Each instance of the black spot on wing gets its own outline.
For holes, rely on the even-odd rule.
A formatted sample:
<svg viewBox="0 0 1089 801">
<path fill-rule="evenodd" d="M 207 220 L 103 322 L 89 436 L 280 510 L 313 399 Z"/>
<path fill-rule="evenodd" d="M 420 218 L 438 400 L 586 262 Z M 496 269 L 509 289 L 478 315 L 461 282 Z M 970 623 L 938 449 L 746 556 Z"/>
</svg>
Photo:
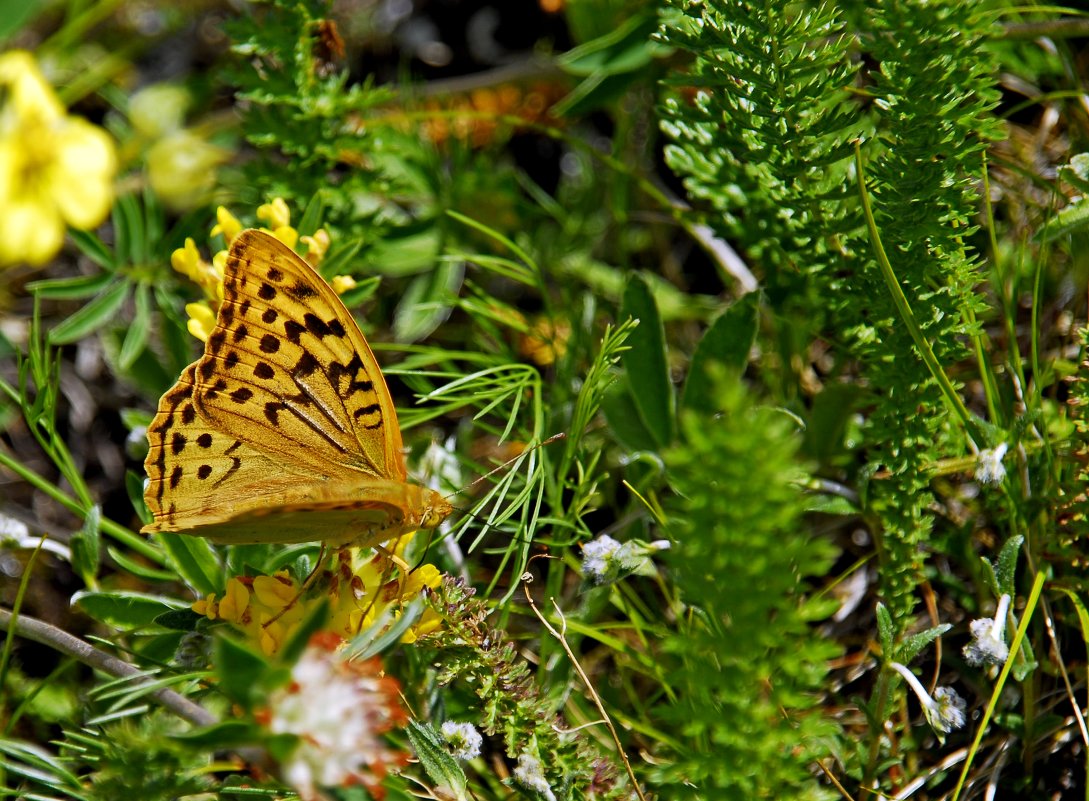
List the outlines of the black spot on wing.
<svg viewBox="0 0 1089 801">
<path fill-rule="evenodd" d="M 304 322 L 306 330 L 320 339 L 330 335 L 332 331 L 329 325 L 312 313 L 308 312 L 304 315 Z"/>
<path fill-rule="evenodd" d="M 296 363 L 292 371 L 292 376 L 297 379 L 308 376 L 318 370 L 319 365 L 315 357 L 308 352 L 304 352 Z"/>
<path fill-rule="evenodd" d="M 287 293 L 297 300 L 303 301 L 311 299 L 317 296 L 317 291 L 311 286 L 301 280 L 297 280 L 292 286 L 286 288 Z"/>
<path fill-rule="evenodd" d="M 301 334 L 306 330 L 304 326 L 293 320 L 287 320 L 284 325 L 285 334 L 290 342 L 294 344 L 299 344 Z"/>
</svg>

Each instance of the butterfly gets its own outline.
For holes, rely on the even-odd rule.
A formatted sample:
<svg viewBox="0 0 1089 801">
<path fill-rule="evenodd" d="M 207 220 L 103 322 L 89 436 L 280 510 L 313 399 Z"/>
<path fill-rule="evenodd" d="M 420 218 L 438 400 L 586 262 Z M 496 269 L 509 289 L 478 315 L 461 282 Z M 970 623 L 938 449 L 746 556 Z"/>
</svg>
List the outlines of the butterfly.
<svg viewBox="0 0 1089 801">
<path fill-rule="evenodd" d="M 251 229 L 241 232 L 231 244 L 225 268 L 222 304 L 202 357 L 187 367 L 173 388 L 164 394 L 148 430 L 146 502 L 154 519 L 141 532 L 187 532 L 225 544 L 320 542 L 333 548 L 375 545 L 417 529 L 436 527 L 453 509 L 437 492 L 408 482 L 401 435 L 391 395 L 368 343 L 339 297 L 305 260 L 269 233 Z"/>
</svg>

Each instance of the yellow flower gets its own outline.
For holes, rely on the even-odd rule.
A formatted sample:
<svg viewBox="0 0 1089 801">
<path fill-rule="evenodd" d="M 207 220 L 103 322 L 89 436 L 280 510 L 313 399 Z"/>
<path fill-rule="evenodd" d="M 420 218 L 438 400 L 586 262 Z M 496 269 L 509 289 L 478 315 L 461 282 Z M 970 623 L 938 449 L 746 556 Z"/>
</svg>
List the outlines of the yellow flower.
<svg viewBox="0 0 1089 801">
<path fill-rule="evenodd" d="M 345 275 L 337 275 L 332 278 L 330 284 L 334 291 L 339 295 L 343 294 L 356 286 L 356 282 L 353 277 Z"/>
<path fill-rule="evenodd" d="M 528 331 L 519 337 L 518 346 L 519 352 L 541 366 L 546 367 L 552 364 L 566 352 L 567 344 L 571 334 L 571 327 L 564 321 L 540 316 L 530 327 Z"/>
<path fill-rule="evenodd" d="M 221 233 L 229 245 L 243 230 L 243 225 L 228 209 L 220 205 L 217 209 L 217 223 L 211 230 L 210 235 L 213 237 Z"/>
<path fill-rule="evenodd" d="M 113 201 L 112 181 L 118 165 L 114 143 L 104 130 L 80 118 L 68 116 L 49 84 L 44 80 L 32 55 L 24 51 L 13 51 L 0 56 L 0 154 L 0 265 L 22 262 L 38 265 L 50 259 L 61 247 L 66 226 L 89 229 L 105 220 Z"/>
<path fill-rule="evenodd" d="M 206 296 L 210 299 L 220 300 L 222 296 L 223 267 L 214 263 L 210 264 L 202 259 L 193 239 L 187 237 L 184 247 L 175 250 L 171 256 L 171 263 L 175 270 L 185 275 L 202 287 Z"/>
<path fill-rule="evenodd" d="M 274 232 L 279 229 L 290 226 L 290 210 L 283 198 L 277 197 L 270 202 L 259 207 L 256 213 L 257 218 L 261 220 L 266 221 Z"/>
<path fill-rule="evenodd" d="M 214 188 L 216 168 L 230 157 L 231 151 L 213 144 L 190 130 L 179 130 L 165 135 L 148 149 L 146 156 L 148 182 L 155 193 L 170 208 L 176 211 L 184 211 L 197 207 L 206 201 Z"/>
<path fill-rule="evenodd" d="M 392 543 L 393 547 L 370 556 L 369 551 L 341 550 L 330 569 L 326 569 L 312 585 L 319 590 L 300 596 L 301 584 L 282 571 L 274 575 L 229 579 L 223 599 L 217 600 L 213 594 L 192 604 L 193 611 L 212 619 L 224 620 L 242 631 L 267 655 L 276 654 L 306 616 L 311 606 L 325 596 L 330 601 L 332 613 L 326 631 L 348 640 L 387 613 L 395 620 L 403 606 L 418 597 L 424 589 L 438 587 L 442 575 L 434 565 L 426 564 L 405 575 L 403 554 L 413 535 L 409 534 Z M 440 628 L 441 618 L 428 608 L 402 637 L 402 642 L 409 643 Z"/>
<path fill-rule="evenodd" d="M 173 267 L 201 286 L 210 302 L 187 304 L 186 310 L 190 317 L 187 326 L 191 335 L 206 342 L 215 325 L 216 310 L 223 297 L 223 282 L 228 251 L 220 250 L 213 255 L 211 262 L 204 261 L 192 238 L 187 238 L 184 247 L 174 251 L 171 257 Z M 290 210 L 283 198 L 278 197 L 257 209 L 257 217 L 268 222 L 274 229 L 264 229 L 292 249 L 300 242 L 307 246 L 306 261 L 316 268 L 329 247 L 331 239 L 327 231 L 319 229 L 311 236 L 300 237 L 298 231 L 290 225 Z M 211 238 L 221 234 L 229 246 L 243 229 L 243 224 L 226 208 L 220 205 L 217 209 L 217 222 L 210 232 Z M 355 286 L 354 279 L 348 276 L 338 276 L 331 281 L 334 291 L 340 294 Z"/>
<path fill-rule="evenodd" d="M 308 250 L 305 256 L 306 260 L 313 266 L 317 267 L 323 257 L 328 249 L 331 242 L 330 234 L 323 229 L 319 229 L 311 236 L 304 236 L 300 237 L 300 241 L 307 246 Z"/>
</svg>

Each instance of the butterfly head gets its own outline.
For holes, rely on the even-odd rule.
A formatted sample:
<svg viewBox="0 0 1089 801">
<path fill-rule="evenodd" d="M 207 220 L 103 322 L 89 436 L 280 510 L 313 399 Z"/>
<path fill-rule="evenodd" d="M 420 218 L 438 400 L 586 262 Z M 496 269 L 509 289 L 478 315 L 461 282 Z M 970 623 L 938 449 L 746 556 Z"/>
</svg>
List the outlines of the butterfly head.
<svg viewBox="0 0 1089 801">
<path fill-rule="evenodd" d="M 447 500 L 434 491 L 430 491 L 425 498 L 423 503 L 418 526 L 425 529 L 435 528 L 452 513 L 453 508 Z"/>
</svg>

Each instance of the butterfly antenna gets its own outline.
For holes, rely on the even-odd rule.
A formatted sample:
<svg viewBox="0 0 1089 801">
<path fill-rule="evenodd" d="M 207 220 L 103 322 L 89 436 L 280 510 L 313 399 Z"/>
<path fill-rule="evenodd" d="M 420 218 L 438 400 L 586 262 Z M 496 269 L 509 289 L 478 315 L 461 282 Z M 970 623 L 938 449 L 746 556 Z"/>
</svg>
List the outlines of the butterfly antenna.
<svg viewBox="0 0 1089 801">
<path fill-rule="evenodd" d="M 566 438 L 566 434 L 560 432 L 530 447 L 476 479 L 468 485 L 444 497 L 448 500 L 459 494 L 463 494 L 491 476 L 509 467 L 510 465 L 519 460 L 527 454 L 541 447 Z M 460 510 L 465 514 L 474 515 L 464 510 Z"/>
</svg>

